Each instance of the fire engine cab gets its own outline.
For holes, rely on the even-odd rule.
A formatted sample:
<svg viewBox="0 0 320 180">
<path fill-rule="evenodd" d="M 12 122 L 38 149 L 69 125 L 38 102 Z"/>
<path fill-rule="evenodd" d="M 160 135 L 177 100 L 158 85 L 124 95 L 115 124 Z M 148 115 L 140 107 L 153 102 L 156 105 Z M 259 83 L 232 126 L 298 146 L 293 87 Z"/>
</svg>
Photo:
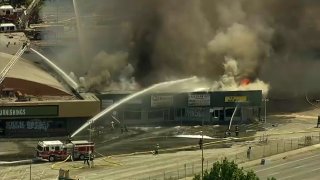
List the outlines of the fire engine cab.
<svg viewBox="0 0 320 180">
<path fill-rule="evenodd" d="M 47 160 L 51 162 L 58 160 L 65 160 L 70 154 L 72 159 L 79 159 L 84 160 L 85 156 L 93 152 L 94 150 L 94 144 L 95 143 L 84 140 L 78 141 L 70 141 L 70 143 L 65 144 L 58 140 L 54 140 L 56 141 L 39 141 L 36 150 L 36 157 L 38 158 Z"/>
</svg>

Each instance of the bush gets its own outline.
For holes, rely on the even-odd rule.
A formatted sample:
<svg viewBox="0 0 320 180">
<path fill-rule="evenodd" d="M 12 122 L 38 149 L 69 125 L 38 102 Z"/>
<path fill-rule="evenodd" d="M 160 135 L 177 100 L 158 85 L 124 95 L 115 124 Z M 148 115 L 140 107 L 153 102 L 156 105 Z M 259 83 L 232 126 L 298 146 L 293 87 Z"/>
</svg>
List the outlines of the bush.
<svg viewBox="0 0 320 180">
<path fill-rule="evenodd" d="M 237 164 L 233 161 L 231 161 L 231 162 L 226 159 L 224 159 L 224 160 L 220 162 L 220 161 L 214 163 L 212 169 L 211 167 L 210 171 L 205 170 L 203 180 L 260 180 L 257 176 L 252 170 L 247 172 L 242 168 L 239 168 Z M 192 179 L 195 180 L 201 180 L 201 176 L 202 175 L 198 174 Z M 275 180 L 275 178 L 272 178 L 272 180 Z"/>
</svg>

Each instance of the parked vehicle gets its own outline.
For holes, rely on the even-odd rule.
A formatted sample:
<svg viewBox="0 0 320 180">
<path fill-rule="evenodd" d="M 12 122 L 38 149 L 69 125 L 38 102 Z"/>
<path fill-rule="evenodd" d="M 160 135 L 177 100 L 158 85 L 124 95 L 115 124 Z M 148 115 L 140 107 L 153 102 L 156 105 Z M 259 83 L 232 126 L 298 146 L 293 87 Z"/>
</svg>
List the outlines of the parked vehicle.
<svg viewBox="0 0 320 180">
<path fill-rule="evenodd" d="M 44 159 L 49 161 L 51 162 L 59 160 L 64 160 L 70 156 L 73 160 L 77 160 L 78 159 L 82 160 L 87 156 L 94 151 L 94 144 L 95 143 L 84 140 L 76 141 L 70 141 L 70 143 L 65 144 L 58 140 L 54 140 L 56 141 L 39 141 L 37 146 L 36 149 L 36 157 L 40 159 Z"/>
</svg>

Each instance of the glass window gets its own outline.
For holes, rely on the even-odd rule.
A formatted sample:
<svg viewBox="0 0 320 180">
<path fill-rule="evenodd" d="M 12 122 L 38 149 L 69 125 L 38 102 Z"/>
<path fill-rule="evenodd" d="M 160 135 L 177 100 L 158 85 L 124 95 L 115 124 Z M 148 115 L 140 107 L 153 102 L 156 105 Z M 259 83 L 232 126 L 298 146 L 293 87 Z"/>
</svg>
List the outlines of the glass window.
<svg viewBox="0 0 320 180">
<path fill-rule="evenodd" d="M 225 110 L 226 114 L 226 117 L 232 117 L 233 112 L 234 114 L 235 108 L 229 108 Z M 236 117 L 241 116 L 241 108 L 237 108 L 237 110 L 235 114 L 235 116 L 238 116 Z"/>
<path fill-rule="evenodd" d="M 216 118 L 219 117 L 219 110 L 214 110 L 214 111 L 212 115 L 212 116 Z"/>
<path fill-rule="evenodd" d="M 236 108 L 229 108 L 231 109 L 227 109 L 225 110 L 226 114 L 226 117 L 231 117 L 235 109 Z"/>
<path fill-rule="evenodd" d="M 125 113 L 125 118 L 130 119 L 141 119 L 141 112 L 137 111 L 138 112 L 130 111 L 132 112 L 128 111 L 126 112 Z"/>
<path fill-rule="evenodd" d="M 181 117 L 185 117 L 186 112 L 184 107 L 183 109 L 182 107 L 181 113 Z"/>
<path fill-rule="evenodd" d="M 181 109 L 179 108 L 177 108 L 176 115 L 177 117 L 181 117 Z"/>
<path fill-rule="evenodd" d="M 161 110 L 157 111 L 150 111 L 148 114 L 148 118 L 150 119 L 154 119 L 163 118 L 164 114 L 165 113 Z"/>
<path fill-rule="evenodd" d="M 37 148 L 39 151 L 43 151 L 43 147 L 39 145 L 38 144 Z"/>
<path fill-rule="evenodd" d="M 59 146 L 55 146 L 55 151 L 59 151 L 60 149 L 60 147 Z"/>
</svg>

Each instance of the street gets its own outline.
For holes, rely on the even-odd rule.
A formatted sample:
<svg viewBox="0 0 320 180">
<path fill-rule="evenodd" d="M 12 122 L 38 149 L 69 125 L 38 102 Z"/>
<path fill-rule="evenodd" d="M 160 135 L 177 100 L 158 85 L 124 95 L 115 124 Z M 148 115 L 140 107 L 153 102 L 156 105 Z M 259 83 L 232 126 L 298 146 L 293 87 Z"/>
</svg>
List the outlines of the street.
<svg viewBox="0 0 320 180">
<path fill-rule="evenodd" d="M 319 179 L 320 163 L 320 150 L 311 151 L 302 153 L 302 154 L 289 157 L 285 157 L 282 159 L 275 161 L 267 162 L 266 165 L 260 165 L 253 167 L 247 169 L 247 170 L 252 169 L 258 175 L 260 179 L 264 180 L 268 178 L 274 177 L 278 180 L 283 180 L 287 179 L 294 180 L 308 179 L 312 180 Z"/>
</svg>

